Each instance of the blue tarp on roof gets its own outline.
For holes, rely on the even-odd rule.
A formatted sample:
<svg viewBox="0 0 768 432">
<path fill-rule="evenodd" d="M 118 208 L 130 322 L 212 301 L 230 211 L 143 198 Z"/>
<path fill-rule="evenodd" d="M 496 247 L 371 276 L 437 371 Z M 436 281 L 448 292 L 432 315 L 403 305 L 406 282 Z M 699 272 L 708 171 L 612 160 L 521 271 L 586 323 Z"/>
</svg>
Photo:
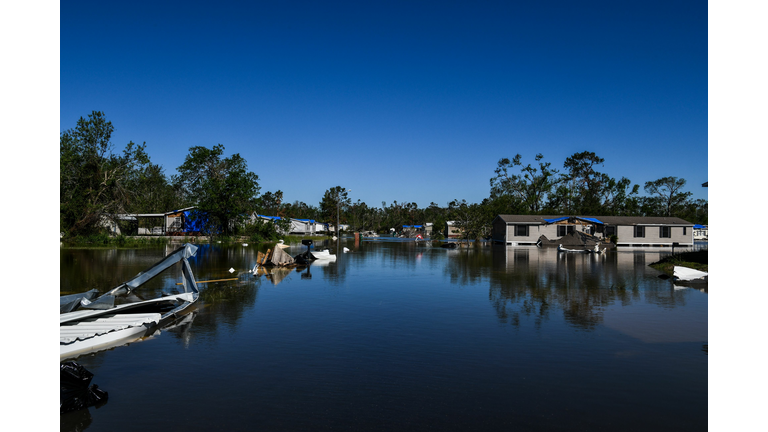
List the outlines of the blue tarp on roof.
<svg viewBox="0 0 768 432">
<path fill-rule="evenodd" d="M 694 229 L 701 229 L 706 228 L 708 227 L 703 225 L 697 224 L 693 225 Z"/>
<path fill-rule="evenodd" d="M 422 228 L 422 225 L 413 225 L 411 226 L 407 225 L 403 225 L 403 228 Z"/>
<path fill-rule="evenodd" d="M 572 218 L 574 219 L 587 221 L 593 223 L 604 224 L 604 223 L 595 218 L 591 218 L 575 216 L 565 216 L 567 217 L 563 217 L 551 219 L 544 219 L 546 222 L 551 224 L 554 223 Z"/>
<path fill-rule="evenodd" d="M 275 220 L 279 220 L 282 218 L 278 216 L 273 216 L 259 215 L 257 214 L 258 217 L 271 219 Z"/>
</svg>

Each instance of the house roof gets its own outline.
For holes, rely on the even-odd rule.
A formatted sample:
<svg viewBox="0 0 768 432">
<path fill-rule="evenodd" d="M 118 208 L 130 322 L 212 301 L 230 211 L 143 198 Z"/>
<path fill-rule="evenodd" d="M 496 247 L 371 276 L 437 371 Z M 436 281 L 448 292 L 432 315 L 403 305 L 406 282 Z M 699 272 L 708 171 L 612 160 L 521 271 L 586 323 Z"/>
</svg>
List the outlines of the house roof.
<svg viewBox="0 0 768 432">
<path fill-rule="evenodd" d="M 194 206 L 190 207 L 188 207 L 176 210 L 166 212 L 162 215 L 168 215 L 183 212 L 189 211 L 197 208 Z"/>
<path fill-rule="evenodd" d="M 677 217 L 653 217 L 631 216 L 572 216 L 576 218 L 589 221 L 592 220 L 598 221 L 608 225 L 670 225 L 693 226 L 693 224 Z M 499 215 L 496 216 L 508 224 L 512 223 L 543 224 L 553 223 L 552 221 L 562 220 L 565 216 L 555 215 Z"/>
</svg>

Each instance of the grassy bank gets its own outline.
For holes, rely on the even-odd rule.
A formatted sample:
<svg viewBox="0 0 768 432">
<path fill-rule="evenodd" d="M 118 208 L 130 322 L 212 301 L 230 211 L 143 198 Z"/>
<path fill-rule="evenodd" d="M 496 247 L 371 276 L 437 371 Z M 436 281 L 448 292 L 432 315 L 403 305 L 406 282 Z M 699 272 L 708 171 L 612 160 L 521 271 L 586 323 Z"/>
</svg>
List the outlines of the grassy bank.
<svg viewBox="0 0 768 432">
<path fill-rule="evenodd" d="M 109 248 L 122 247 L 129 248 L 152 247 L 161 246 L 169 243 L 170 239 L 161 237 L 146 237 L 116 236 L 112 236 L 108 234 L 94 234 L 86 236 L 78 236 L 61 239 L 61 243 L 68 247 L 76 247 L 95 248 L 102 247 Z"/>
<path fill-rule="evenodd" d="M 708 250 L 676 253 L 666 257 L 658 262 L 650 264 L 651 267 L 660 271 L 670 276 L 672 276 L 674 272 L 673 270 L 674 266 L 682 266 L 706 272 L 708 272 Z"/>
</svg>

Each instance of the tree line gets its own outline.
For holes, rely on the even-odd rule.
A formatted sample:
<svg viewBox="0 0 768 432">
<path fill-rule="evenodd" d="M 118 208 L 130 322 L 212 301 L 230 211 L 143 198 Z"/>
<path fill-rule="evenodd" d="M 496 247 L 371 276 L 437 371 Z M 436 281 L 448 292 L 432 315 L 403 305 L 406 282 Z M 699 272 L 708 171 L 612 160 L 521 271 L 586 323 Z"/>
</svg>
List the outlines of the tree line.
<svg viewBox="0 0 768 432">
<path fill-rule="evenodd" d="M 114 128 L 102 112 L 94 111 L 85 118 L 80 117 L 75 128 L 62 132 L 60 138 L 60 230 L 71 236 L 92 234 L 104 230 L 104 220 L 119 214 L 157 213 L 194 206 L 205 216 L 206 230 L 227 235 L 240 234 L 248 230 L 246 222 L 252 213 L 288 218 L 308 219 L 335 224 L 337 218 L 353 230 L 387 233 L 393 228 L 400 232 L 403 225 L 434 224 L 434 237 L 440 238 L 446 221 L 455 221 L 470 239 L 489 235 L 492 220 L 499 214 L 602 215 L 631 216 L 676 216 L 693 223 L 707 224 L 707 200 L 692 200 L 684 179 L 671 176 L 644 183 L 645 196 L 640 194 L 640 186 L 623 177 L 615 179 L 599 171 L 606 161 L 592 152 L 584 151 L 568 157 L 561 168 L 556 168 L 540 154 L 535 155 L 533 163 L 524 163 L 521 155 L 500 159 L 490 181 L 489 196 L 479 203 L 469 203 L 463 199 L 455 199 L 442 206 L 434 202 L 422 208 L 414 202 L 382 202 L 379 208 L 358 200 L 354 203 L 343 186 L 335 186 L 327 189 L 317 205 L 286 200 L 281 190 L 261 192 L 258 175 L 248 170 L 246 160 L 238 153 L 224 158 L 224 146 L 218 143 L 212 147 L 192 146 L 175 175 L 167 176 L 162 167 L 151 162 L 145 144 L 129 143 L 118 153 L 110 139 Z"/>
</svg>

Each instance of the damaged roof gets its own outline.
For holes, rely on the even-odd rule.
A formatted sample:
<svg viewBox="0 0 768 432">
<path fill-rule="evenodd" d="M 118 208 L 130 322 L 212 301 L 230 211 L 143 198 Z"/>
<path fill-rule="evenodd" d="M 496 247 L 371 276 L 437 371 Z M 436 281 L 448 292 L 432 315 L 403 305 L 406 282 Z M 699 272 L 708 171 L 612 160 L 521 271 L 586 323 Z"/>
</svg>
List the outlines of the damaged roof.
<svg viewBox="0 0 768 432">
<path fill-rule="evenodd" d="M 498 217 L 506 223 L 518 224 L 522 223 L 531 224 L 550 224 L 573 217 L 574 218 L 594 223 L 600 223 L 608 225 L 666 225 L 693 226 L 694 224 L 677 217 L 653 217 L 631 216 L 573 216 L 551 215 L 498 215 Z"/>
</svg>

